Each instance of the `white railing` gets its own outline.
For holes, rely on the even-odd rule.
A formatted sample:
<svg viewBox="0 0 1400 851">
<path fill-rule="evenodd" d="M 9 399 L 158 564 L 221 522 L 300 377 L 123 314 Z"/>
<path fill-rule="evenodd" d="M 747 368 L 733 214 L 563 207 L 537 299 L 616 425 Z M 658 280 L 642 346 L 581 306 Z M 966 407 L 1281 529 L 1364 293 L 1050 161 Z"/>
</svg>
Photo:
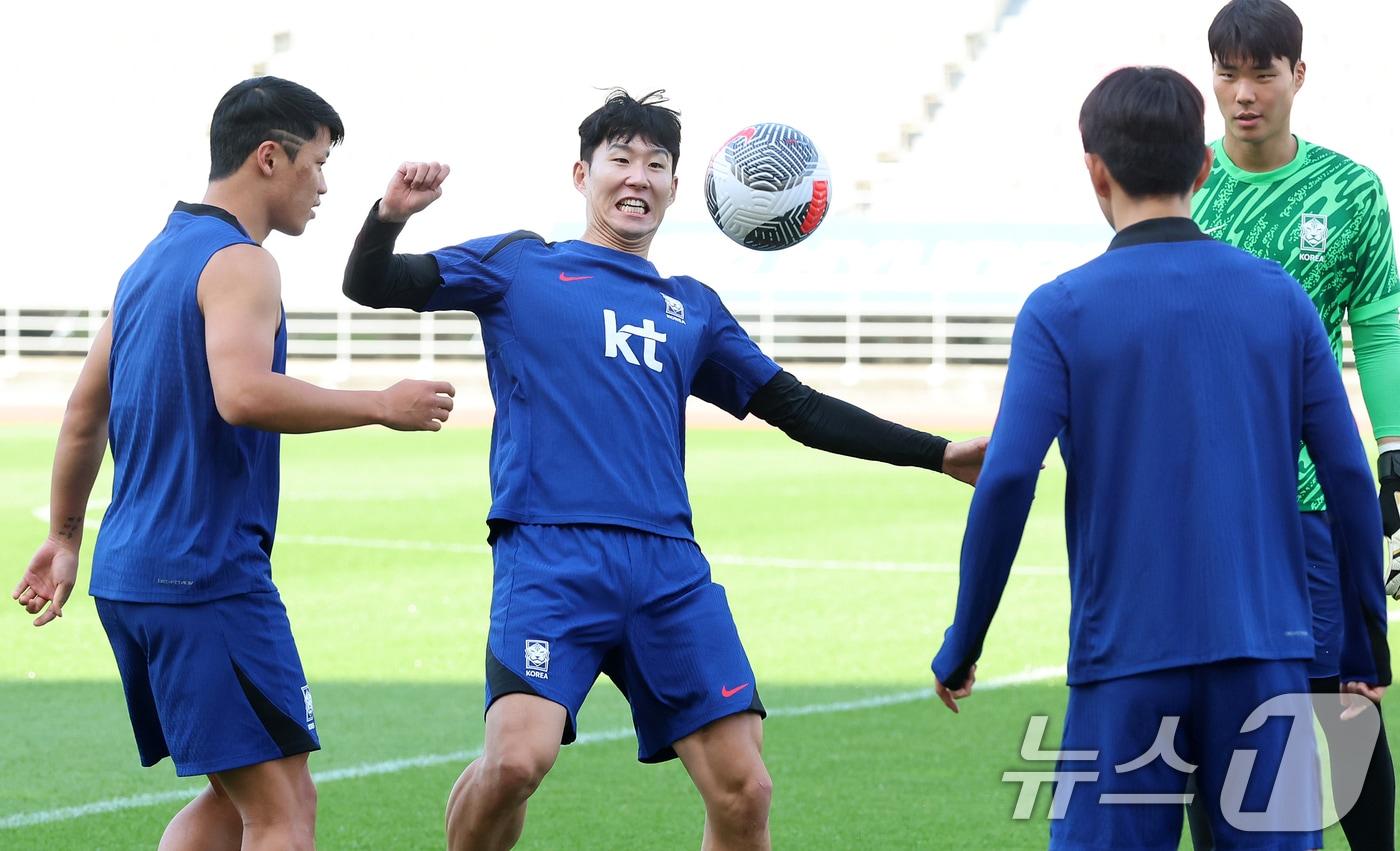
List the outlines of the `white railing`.
<svg viewBox="0 0 1400 851">
<path fill-rule="evenodd" d="M 933 310 L 915 305 L 863 308 L 826 304 L 799 305 L 767 303 L 735 306 L 732 312 L 770 356 L 784 364 L 821 363 L 842 367 L 852 381 L 863 365 L 896 364 L 928 367 L 936 371 L 952 364 L 1006 364 L 1015 316 L 1002 308 Z M 435 362 L 484 360 L 480 322 L 468 313 L 417 314 L 406 310 L 346 310 L 288 312 L 289 358 L 334 362 L 337 371 L 347 373 L 357 361 L 415 361 L 429 369 Z M 0 372 L 18 373 L 29 358 L 83 357 L 107 312 L 103 310 L 0 309 Z M 1349 333 L 1344 333 L 1346 364 L 1352 363 Z"/>
</svg>

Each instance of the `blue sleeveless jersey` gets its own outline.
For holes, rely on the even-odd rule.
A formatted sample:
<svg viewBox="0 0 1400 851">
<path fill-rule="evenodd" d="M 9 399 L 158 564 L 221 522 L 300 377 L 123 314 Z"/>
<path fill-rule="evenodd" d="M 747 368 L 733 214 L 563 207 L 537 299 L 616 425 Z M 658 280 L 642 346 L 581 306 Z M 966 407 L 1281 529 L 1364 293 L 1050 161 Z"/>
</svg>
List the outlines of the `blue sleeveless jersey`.
<svg viewBox="0 0 1400 851">
<path fill-rule="evenodd" d="M 423 310 L 473 310 L 481 321 L 489 382 L 496 406 L 490 463 L 493 502 L 488 519 L 538 524 L 598 524 L 624 526 L 671 537 L 693 538 L 691 511 L 684 479 L 685 408 L 692 394 L 742 419 L 753 394 L 778 373 L 780 367 L 760 351 L 711 289 L 691 277 L 664 277 L 643 257 L 579 241 L 548 244 L 524 231 L 474 240 L 433 253 L 443 281 Z"/>
<path fill-rule="evenodd" d="M 206 354 L 204 317 L 197 303 L 197 283 L 211 256 L 232 244 L 256 244 L 226 211 L 205 205 L 178 204 L 163 230 L 121 278 L 114 303 L 111 346 L 109 438 L 115 467 L 112 501 L 104 517 L 94 552 L 90 593 L 99 598 L 148 603 L 198 603 L 238 594 L 273 590 L 270 566 L 279 490 L 279 434 L 226 424 L 216 409 Z M 273 370 L 285 372 L 286 320 L 277 329 Z"/>
</svg>

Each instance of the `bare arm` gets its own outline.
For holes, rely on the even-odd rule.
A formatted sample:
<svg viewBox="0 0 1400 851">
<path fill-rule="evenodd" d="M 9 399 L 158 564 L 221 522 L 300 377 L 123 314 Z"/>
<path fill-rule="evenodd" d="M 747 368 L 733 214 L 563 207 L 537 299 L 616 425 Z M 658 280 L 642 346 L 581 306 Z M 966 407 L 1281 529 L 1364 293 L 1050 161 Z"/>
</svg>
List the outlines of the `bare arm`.
<svg viewBox="0 0 1400 851">
<path fill-rule="evenodd" d="M 380 423 L 399 430 L 439 430 L 451 411 L 454 389 L 447 382 L 403 381 L 383 391 L 347 391 L 327 389 L 272 371 L 276 331 L 282 319 L 279 271 L 271 255 L 259 246 L 235 244 L 214 255 L 201 276 L 198 290 L 200 306 L 205 318 L 205 343 L 215 400 L 220 416 L 229 424 L 287 433 L 311 433 Z"/>
<path fill-rule="evenodd" d="M 49 534 L 30 563 L 12 595 L 29 613 L 39 615 L 34 624 L 39 627 L 60 616 L 75 583 L 87 504 L 106 452 L 110 403 L 108 376 L 111 341 L 111 320 L 110 315 L 94 340 L 66 409 L 56 449 L 51 481 Z"/>
</svg>

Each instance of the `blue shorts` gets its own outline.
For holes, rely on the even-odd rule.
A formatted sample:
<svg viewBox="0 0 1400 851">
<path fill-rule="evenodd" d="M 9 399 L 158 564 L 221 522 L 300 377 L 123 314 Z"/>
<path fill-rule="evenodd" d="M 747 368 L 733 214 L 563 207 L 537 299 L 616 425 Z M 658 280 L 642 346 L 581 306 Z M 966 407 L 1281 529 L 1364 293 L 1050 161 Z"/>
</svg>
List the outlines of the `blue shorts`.
<svg viewBox="0 0 1400 851">
<path fill-rule="evenodd" d="M 611 526 L 500 524 L 493 535 L 494 582 L 487 656 L 486 708 L 505 693 L 532 693 L 562 705 L 569 712 L 562 742 L 567 745 L 576 738 L 578 710 L 600 673 L 606 673 L 629 701 L 642 762 L 660 762 L 676 757 L 672 744 L 722 717 L 749 710 L 765 715 L 723 588 L 711 580 L 709 566 L 695 542 Z"/>
<path fill-rule="evenodd" d="M 311 697 L 280 596 L 275 591 L 240 595 L 192 605 L 138 603 L 96 599 L 96 608 L 114 651 L 142 764 L 149 767 L 170 755 L 179 776 L 216 773 L 320 749 Z"/>
<path fill-rule="evenodd" d="M 1062 819 L 1051 820 L 1051 849 L 1065 851 L 1091 849 L 1178 849 L 1183 819 L 1183 794 L 1192 773 L 1205 803 L 1217 849 L 1320 849 L 1321 793 L 1305 661 L 1235 660 L 1135 675 L 1071 687 L 1061 747 L 1063 751 L 1098 751 L 1094 759 L 1058 761 L 1057 771 L 1084 773 L 1070 788 Z M 1245 722 L 1266 700 L 1290 694 L 1272 716 L 1257 726 Z M 1163 729 L 1172 736 L 1158 740 Z"/>
<path fill-rule="evenodd" d="M 1326 511 L 1300 512 L 1303 533 L 1315 648 L 1315 655 L 1308 669 L 1308 676 L 1315 679 L 1339 676 L 1344 622 L 1337 556 L 1333 538 L 1332 527 Z"/>
</svg>

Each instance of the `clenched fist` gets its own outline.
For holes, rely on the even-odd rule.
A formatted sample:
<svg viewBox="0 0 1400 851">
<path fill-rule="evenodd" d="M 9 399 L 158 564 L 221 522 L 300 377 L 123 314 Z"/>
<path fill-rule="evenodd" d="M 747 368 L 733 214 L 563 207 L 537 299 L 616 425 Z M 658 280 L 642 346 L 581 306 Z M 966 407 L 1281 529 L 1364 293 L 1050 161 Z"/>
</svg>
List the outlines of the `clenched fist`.
<svg viewBox="0 0 1400 851">
<path fill-rule="evenodd" d="M 424 209 L 442 195 L 442 184 L 450 173 L 449 165 L 434 162 L 424 163 L 406 162 L 400 165 L 390 182 L 379 204 L 379 217 L 383 222 L 406 222 L 410 216 Z"/>
</svg>

